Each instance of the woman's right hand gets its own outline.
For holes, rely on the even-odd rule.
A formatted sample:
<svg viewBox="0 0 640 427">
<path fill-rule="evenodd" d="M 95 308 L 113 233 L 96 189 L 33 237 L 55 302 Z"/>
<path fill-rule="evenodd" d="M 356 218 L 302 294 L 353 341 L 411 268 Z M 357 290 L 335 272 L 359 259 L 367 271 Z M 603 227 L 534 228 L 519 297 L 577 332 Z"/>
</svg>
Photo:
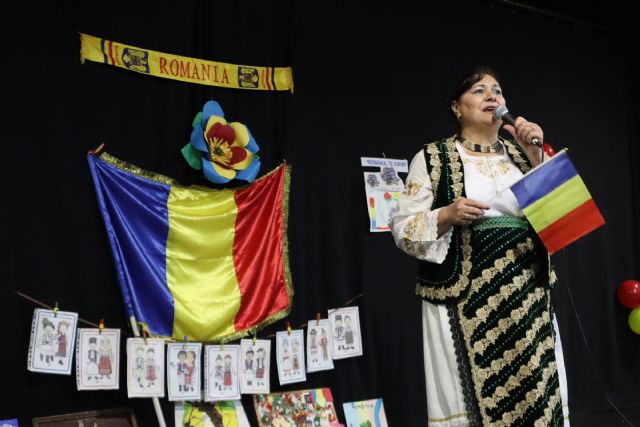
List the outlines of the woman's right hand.
<svg viewBox="0 0 640 427">
<path fill-rule="evenodd" d="M 468 226 L 474 220 L 478 219 L 484 215 L 485 210 L 489 209 L 488 205 L 482 202 L 471 199 L 463 198 L 459 198 L 454 202 L 440 210 L 438 217 L 438 226 L 442 225 L 445 229 L 454 225 L 461 225 Z"/>
</svg>

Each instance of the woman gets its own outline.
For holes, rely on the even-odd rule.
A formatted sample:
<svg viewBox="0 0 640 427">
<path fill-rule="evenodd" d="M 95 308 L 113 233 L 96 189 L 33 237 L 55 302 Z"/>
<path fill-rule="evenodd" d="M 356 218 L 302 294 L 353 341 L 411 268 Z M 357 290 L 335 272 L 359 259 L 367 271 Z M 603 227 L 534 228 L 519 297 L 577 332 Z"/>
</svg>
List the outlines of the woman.
<svg viewBox="0 0 640 427">
<path fill-rule="evenodd" d="M 459 125 L 457 135 L 425 145 L 413 159 L 398 211 L 390 222 L 395 241 L 399 248 L 420 260 L 416 291 L 423 299 L 423 332 L 429 426 L 493 425 L 553 426 L 564 425 L 563 398 L 566 405 L 566 385 L 560 343 L 556 338 L 549 292 L 556 280 L 546 251 L 520 210 L 508 186 L 541 161 L 542 152 L 529 142 L 533 137 L 543 140 L 543 131 L 539 125 L 518 116 L 513 126 L 503 125 L 516 141 L 508 141 L 497 136 L 502 123 L 493 117 L 494 109 L 506 103 L 495 73 L 487 68 L 475 68 L 457 83 L 449 105 Z"/>
</svg>

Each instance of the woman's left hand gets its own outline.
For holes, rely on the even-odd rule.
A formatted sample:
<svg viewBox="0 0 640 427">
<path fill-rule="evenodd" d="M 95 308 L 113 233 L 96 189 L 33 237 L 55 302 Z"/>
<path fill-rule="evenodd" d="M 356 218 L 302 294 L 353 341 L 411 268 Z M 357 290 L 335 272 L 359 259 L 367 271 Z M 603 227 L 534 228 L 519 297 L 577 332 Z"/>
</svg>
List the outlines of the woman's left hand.
<svg viewBox="0 0 640 427">
<path fill-rule="evenodd" d="M 527 121 L 524 117 L 518 116 L 513 125 L 506 124 L 502 127 L 511 134 L 525 151 L 530 159 L 536 164 L 540 162 L 540 158 L 541 154 L 539 148 L 529 142 L 534 138 L 537 138 L 540 143 L 542 144 L 544 140 L 544 134 L 542 128 L 536 123 Z"/>
</svg>

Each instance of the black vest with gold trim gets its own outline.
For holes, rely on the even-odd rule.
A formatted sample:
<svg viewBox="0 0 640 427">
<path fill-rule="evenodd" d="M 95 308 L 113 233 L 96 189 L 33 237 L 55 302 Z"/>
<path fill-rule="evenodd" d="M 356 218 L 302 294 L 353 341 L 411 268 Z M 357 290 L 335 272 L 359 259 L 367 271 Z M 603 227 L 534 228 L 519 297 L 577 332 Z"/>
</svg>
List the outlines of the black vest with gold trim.
<svg viewBox="0 0 640 427">
<path fill-rule="evenodd" d="M 469 288 L 472 263 L 471 231 L 470 227 L 453 226 L 450 246 L 442 265 L 420 260 L 416 293 L 425 300 L 434 303 L 450 303 L 457 302 L 465 296 Z M 424 145 L 424 153 L 428 171 L 433 187 L 434 199 L 431 210 L 434 210 L 448 205 L 461 197 L 466 197 L 464 186 L 464 170 L 460 156 L 456 148 L 455 136 Z M 506 140 L 502 140 L 508 155 L 517 167 L 524 173 L 531 169 L 531 165 L 525 153 L 517 143 Z"/>
</svg>

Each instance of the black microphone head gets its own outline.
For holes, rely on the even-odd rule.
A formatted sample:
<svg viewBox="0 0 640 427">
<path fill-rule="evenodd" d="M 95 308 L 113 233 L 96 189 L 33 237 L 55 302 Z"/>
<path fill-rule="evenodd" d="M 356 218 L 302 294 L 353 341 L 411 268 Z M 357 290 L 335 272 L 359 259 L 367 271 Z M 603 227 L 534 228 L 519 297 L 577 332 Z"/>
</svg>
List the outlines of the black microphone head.
<svg viewBox="0 0 640 427">
<path fill-rule="evenodd" d="M 498 120 L 503 121 L 504 121 L 511 124 L 513 123 L 513 119 L 509 113 L 509 112 L 506 106 L 503 105 L 499 105 L 493 112 L 493 117 Z"/>
</svg>

